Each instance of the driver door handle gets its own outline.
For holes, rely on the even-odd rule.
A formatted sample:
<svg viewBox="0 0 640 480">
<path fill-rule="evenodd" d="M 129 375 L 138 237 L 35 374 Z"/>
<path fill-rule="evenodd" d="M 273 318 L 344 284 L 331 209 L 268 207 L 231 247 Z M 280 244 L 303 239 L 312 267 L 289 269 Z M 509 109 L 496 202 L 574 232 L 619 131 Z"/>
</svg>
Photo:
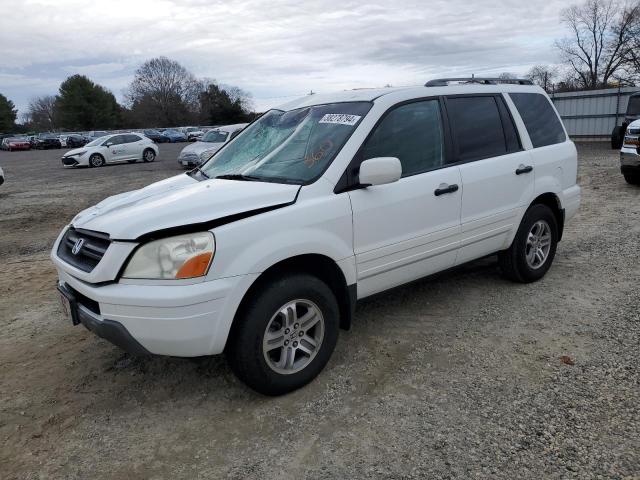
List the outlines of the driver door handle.
<svg viewBox="0 0 640 480">
<path fill-rule="evenodd" d="M 525 166 L 522 164 L 516 169 L 515 174 L 518 175 L 519 175 L 531 172 L 533 169 L 533 167 L 531 166 Z"/>
<path fill-rule="evenodd" d="M 434 196 L 439 196 L 444 194 L 456 192 L 459 188 L 457 184 L 448 185 L 444 184 L 441 184 L 434 192 Z"/>
</svg>

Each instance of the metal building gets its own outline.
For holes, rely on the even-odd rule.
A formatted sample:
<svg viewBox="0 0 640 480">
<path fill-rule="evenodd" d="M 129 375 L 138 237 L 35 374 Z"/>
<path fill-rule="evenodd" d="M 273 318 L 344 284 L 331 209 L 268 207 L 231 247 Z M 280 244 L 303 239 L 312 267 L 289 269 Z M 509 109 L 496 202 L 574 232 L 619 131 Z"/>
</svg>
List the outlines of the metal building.
<svg viewBox="0 0 640 480">
<path fill-rule="evenodd" d="M 624 87 L 620 88 L 593 90 L 576 92 L 556 93 L 550 95 L 564 123 L 571 138 L 575 140 L 592 141 L 609 141 L 614 127 L 621 124 L 626 112 L 630 94 L 640 92 L 640 87 Z"/>
</svg>

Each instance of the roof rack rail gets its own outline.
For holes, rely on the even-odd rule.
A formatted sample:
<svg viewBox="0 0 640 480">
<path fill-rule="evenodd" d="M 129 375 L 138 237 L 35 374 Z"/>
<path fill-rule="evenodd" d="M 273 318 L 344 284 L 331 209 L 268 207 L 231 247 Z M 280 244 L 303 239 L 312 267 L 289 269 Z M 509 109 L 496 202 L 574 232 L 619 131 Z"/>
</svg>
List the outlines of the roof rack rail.
<svg viewBox="0 0 640 480">
<path fill-rule="evenodd" d="M 463 77 L 459 78 L 445 78 L 430 80 L 424 85 L 427 87 L 431 87 L 448 86 L 449 82 L 461 82 L 482 84 L 486 85 L 505 84 L 533 85 L 532 81 L 527 79 L 513 78 L 494 78 L 472 77 Z"/>
</svg>

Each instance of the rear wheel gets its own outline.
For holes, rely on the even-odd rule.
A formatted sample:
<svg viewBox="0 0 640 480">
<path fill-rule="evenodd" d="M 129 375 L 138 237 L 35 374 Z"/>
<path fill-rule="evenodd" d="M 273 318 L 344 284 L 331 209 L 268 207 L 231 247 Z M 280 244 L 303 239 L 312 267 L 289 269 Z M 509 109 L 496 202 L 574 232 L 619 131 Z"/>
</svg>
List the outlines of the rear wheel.
<svg viewBox="0 0 640 480">
<path fill-rule="evenodd" d="M 330 288 L 318 278 L 303 274 L 295 274 L 280 278 L 265 285 L 242 311 L 236 320 L 236 326 L 229 340 L 227 355 L 231 368 L 240 379 L 253 389 L 266 395 L 280 395 L 302 387 L 315 378 L 328 362 L 337 342 L 339 323 L 339 311 L 336 299 Z"/>
<path fill-rule="evenodd" d="M 558 228 L 555 216 L 548 206 L 540 204 L 535 204 L 529 208 L 525 214 L 512 244 L 509 249 L 499 253 L 499 264 L 504 275 L 510 280 L 523 283 L 528 283 L 536 281 L 543 277 L 549 269 L 554 259 L 558 240 Z"/>
<path fill-rule="evenodd" d="M 104 165 L 105 164 L 105 160 L 103 156 L 99 154 L 95 153 L 91 155 L 89 159 L 89 163 L 91 167 L 100 167 Z"/>
<path fill-rule="evenodd" d="M 156 155 L 153 149 L 145 149 L 143 153 L 143 161 L 146 162 L 153 162 L 155 159 Z"/>
</svg>

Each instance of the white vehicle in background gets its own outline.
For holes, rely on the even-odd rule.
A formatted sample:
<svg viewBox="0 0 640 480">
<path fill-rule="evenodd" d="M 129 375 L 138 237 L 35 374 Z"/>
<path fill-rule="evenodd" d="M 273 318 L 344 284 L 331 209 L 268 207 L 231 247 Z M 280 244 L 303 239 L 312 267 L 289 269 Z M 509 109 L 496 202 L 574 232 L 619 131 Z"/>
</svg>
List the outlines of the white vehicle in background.
<svg viewBox="0 0 640 480">
<path fill-rule="evenodd" d="M 627 183 L 634 185 L 640 185 L 640 120 L 636 120 L 629 124 L 624 135 L 623 143 L 620 154 L 621 171 Z"/>
<path fill-rule="evenodd" d="M 125 162 L 134 163 L 139 160 L 146 162 L 153 162 L 158 154 L 158 147 L 152 140 L 141 134 L 137 133 L 120 133 L 100 137 L 87 144 L 82 147 L 71 150 L 64 154 L 62 158 L 62 164 L 66 167 L 75 167 L 79 166 L 100 167 L 109 163 L 116 163 Z"/>
<path fill-rule="evenodd" d="M 0 185 L 2 185 L 3 184 L 5 180 L 4 173 L 1 167 L 0 168 Z"/>
<path fill-rule="evenodd" d="M 205 132 L 201 129 L 198 127 L 184 127 L 180 129 L 186 136 L 188 141 L 198 141 L 203 136 Z"/>
<path fill-rule="evenodd" d="M 79 213 L 61 232 L 50 253 L 59 275 L 58 289 L 65 314 L 75 326 L 79 324 L 132 353 L 193 357 L 225 353 L 234 372 L 252 388 L 269 395 L 283 394 L 309 383 L 326 365 L 336 345 L 340 328 L 349 328 L 357 300 L 494 253 L 506 278 L 526 284 L 542 279 L 551 266 L 565 225 L 579 209 L 581 190 L 577 183 L 577 152 L 547 94 L 528 80 L 473 79 L 437 79 L 422 87 L 357 90 L 327 95 L 310 95 L 263 114 L 199 168 L 128 193 L 119 194 Z M 533 288 L 519 287 L 517 292 L 524 296 Z M 354 335 L 344 341 L 358 343 Z"/>
<path fill-rule="evenodd" d="M 183 167 L 192 168 L 200 165 L 206 161 L 226 143 L 232 139 L 249 124 L 243 123 L 214 128 L 207 131 L 201 139 L 195 143 L 187 146 L 181 151 L 178 157 L 178 161 Z"/>
</svg>

